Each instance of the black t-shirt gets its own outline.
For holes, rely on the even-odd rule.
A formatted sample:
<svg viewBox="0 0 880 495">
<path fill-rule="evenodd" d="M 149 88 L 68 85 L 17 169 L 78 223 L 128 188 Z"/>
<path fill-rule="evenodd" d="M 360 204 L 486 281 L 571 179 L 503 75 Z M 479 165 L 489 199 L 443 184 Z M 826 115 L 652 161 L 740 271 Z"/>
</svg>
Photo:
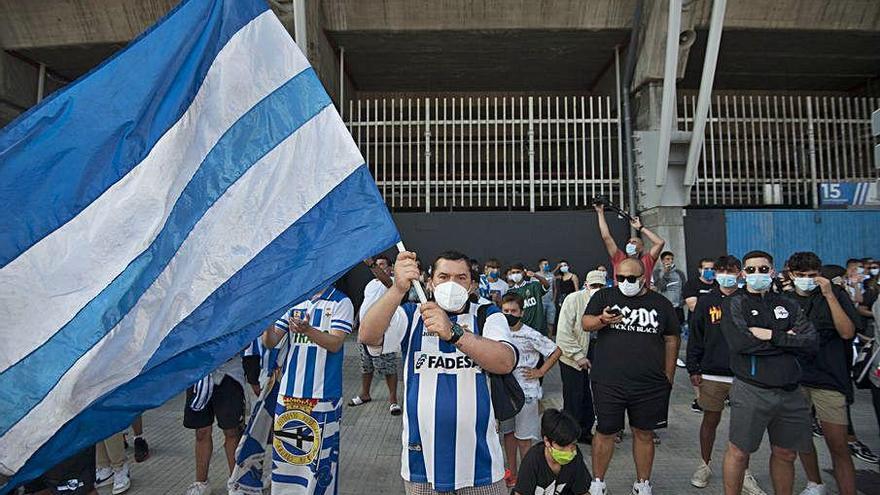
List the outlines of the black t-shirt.
<svg viewBox="0 0 880 495">
<path fill-rule="evenodd" d="M 788 296 L 797 301 L 819 334 L 819 351 L 817 355 L 808 357 L 798 356 L 802 371 L 801 384 L 823 389 L 835 390 L 851 397 L 853 392 L 850 377 L 850 364 L 852 360 L 852 339 L 845 340 L 841 338 L 834 325 L 831 309 L 818 287 L 810 296 L 801 296 L 795 292 L 787 293 Z M 864 322 L 844 290 L 834 286 L 833 291 L 839 303 L 855 326 L 857 334 L 864 328 Z"/>
<path fill-rule="evenodd" d="M 586 315 L 600 316 L 606 306 L 619 309 L 625 318 L 619 323 L 602 328 L 597 333 L 591 376 L 591 380 L 600 383 L 651 387 L 668 382 L 665 373 L 665 336 L 678 335 L 680 331 L 680 323 L 673 306 L 665 297 L 649 289 L 643 296 L 625 297 L 617 287 L 602 289 L 592 296 L 585 311 Z"/>
<path fill-rule="evenodd" d="M 576 457 L 569 463 L 562 466 L 558 475 L 551 470 L 545 457 L 545 447 L 543 442 L 533 446 L 526 454 L 519 469 L 517 483 L 513 492 L 520 495 L 582 495 L 588 493 L 592 477 L 584 461 L 582 454 L 578 447 Z"/>
<path fill-rule="evenodd" d="M 692 297 L 697 297 L 698 299 L 703 296 L 710 293 L 716 285 L 714 281 L 711 283 L 705 283 L 698 277 L 692 277 L 685 284 L 682 291 L 682 299 L 685 300 Z"/>
</svg>

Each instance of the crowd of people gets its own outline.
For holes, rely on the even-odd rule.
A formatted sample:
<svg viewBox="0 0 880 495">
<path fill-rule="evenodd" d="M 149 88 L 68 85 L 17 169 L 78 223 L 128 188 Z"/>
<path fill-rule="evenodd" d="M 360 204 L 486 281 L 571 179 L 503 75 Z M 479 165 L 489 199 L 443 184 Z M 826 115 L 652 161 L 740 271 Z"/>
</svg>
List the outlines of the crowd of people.
<svg viewBox="0 0 880 495">
<path fill-rule="evenodd" d="M 206 495 L 214 419 L 223 433 L 230 493 L 336 494 L 343 403 L 353 408 L 371 402 L 373 375 L 381 374 L 388 389 L 388 414 L 402 417 L 401 473 L 407 494 L 516 495 L 605 495 L 610 461 L 628 423 L 633 443 L 634 495 L 649 495 L 658 432 L 666 427 L 676 365 L 687 369 L 694 395 L 692 410 L 703 414 L 697 439 L 701 457 L 689 483 L 703 489 L 720 473 L 715 492 L 765 494 L 750 471 L 750 456 L 760 449 L 765 432 L 769 433 L 769 474 L 774 494 L 792 494 L 798 458 L 808 481 L 801 495 L 826 494 L 813 437 L 822 437 L 830 455 L 838 494 L 856 494 L 853 457 L 877 464 L 878 458 L 857 438 L 850 414 L 855 385 L 869 388 L 880 426 L 880 381 L 852 371 L 877 366 L 873 329 L 879 309 L 880 262 L 853 258 L 845 267 L 825 264 L 814 252 L 795 252 L 782 263 L 758 249 L 740 258 L 727 254 L 701 260 L 692 277 L 676 266 L 674 253 L 664 250 L 665 240 L 633 219 L 633 235 L 621 249 L 613 240 L 599 205 L 599 229 L 610 260 L 579 277 L 567 260 L 538 259 L 531 267 L 490 258 L 481 263 L 457 251 L 446 251 L 424 267 L 414 252 L 401 252 L 394 261 L 382 254 L 365 261 L 373 273 L 358 313 L 347 296 L 331 285 L 284 313 L 253 345 L 187 390 L 183 424 L 195 432 L 195 480 L 186 494 Z M 71 468 L 84 483 L 68 493 L 86 493 L 96 484 L 112 484 L 114 494 L 124 493 L 131 484 L 121 433 L 99 443 Z M 343 402 L 343 341 L 357 328 L 362 378 L 359 393 Z M 542 407 L 542 378 L 558 364 L 562 380 L 563 410 Z M 725 409 L 731 418 L 723 460 L 713 461 L 718 429 Z M 246 422 L 245 387 L 259 397 Z M 140 435 L 135 440 L 140 461 L 149 453 Z M 26 491 L 52 488 L 48 477 Z M 273 461 L 264 469 L 259 458 L 266 452 Z M 679 359 L 682 336 L 686 337 L 685 359 Z M 591 447 L 589 467 L 581 447 Z M 257 425 L 262 413 L 270 424 Z"/>
</svg>

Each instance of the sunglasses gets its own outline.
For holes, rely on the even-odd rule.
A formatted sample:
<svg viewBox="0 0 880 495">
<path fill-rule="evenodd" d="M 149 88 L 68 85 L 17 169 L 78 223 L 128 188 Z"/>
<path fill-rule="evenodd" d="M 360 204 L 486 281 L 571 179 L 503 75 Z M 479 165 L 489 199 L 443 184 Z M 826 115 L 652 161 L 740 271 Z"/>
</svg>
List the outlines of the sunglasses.
<svg viewBox="0 0 880 495">
<path fill-rule="evenodd" d="M 625 281 L 630 283 L 634 283 L 639 280 L 641 276 L 637 276 L 633 275 L 630 276 L 616 275 L 616 278 L 617 282 L 621 283 Z"/>
<path fill-rule="evenodd" d="M 757 272 L 764 274 L 770 273 L 773 268 L 767 265 L 763 265 L 758 267 L 750 266 L 744 268 L 744 272 L 748 274 L 753 274 Z"/>
</svg>

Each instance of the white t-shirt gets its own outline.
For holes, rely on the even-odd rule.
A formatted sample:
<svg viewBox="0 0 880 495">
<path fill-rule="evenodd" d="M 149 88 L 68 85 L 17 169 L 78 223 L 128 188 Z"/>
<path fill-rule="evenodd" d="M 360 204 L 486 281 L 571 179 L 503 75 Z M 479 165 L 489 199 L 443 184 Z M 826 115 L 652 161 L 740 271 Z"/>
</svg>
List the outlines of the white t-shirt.
<svg viewBox="0 0 880 495">
<path fill-rule="evenodd" d="M 525 377 L 525 370 L 536 367 L 540 356 L 549 357 L 557 348 L 557 344 L 528 325 L 523 324 L 519 330 L 511 330 L 512 339 L 519 352 L 519 363 L 513 372 L 526 398 L 542 399 L 542 388 L 538 379 L 529 379 Z"/>
<path fill-rule="evenodd" d="M 488 294 L 487 298 L 492 300 L 493 295 L 497 293 L 500 299 L 502 297 L 507 293 L 509 289 L 509 285 L 507 282 L 500 280 L 493 281 L 495 282 L 489 281 L 488 284 Z"/>
<path fill-rule="evenodd" d="M 388 289 L 382 282 L 377 279 L 372 279 L 366 286 L 364 290 L 364 298 L 358 314 L 359 321 L 363 321 L 363 319 L 372 305 L 376 302 L 386 293 Z M 392 339 L 386 339 L 381 350 L 381 354 L 395 353 L 400 351 L 400 342 Z M 379 356 L 378 347 L 371 349 L 370 354 Z"/>
</svg>

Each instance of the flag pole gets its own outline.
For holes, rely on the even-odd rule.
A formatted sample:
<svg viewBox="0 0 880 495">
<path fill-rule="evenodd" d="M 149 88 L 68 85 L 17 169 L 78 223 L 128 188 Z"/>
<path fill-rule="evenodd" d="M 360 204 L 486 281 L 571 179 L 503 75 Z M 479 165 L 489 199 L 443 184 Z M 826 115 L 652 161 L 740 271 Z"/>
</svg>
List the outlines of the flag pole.
<svg viewBox="0 0 880 495">
<path fill-rule="evenodd" d="M 427 298 L 420 281 L 418 280 L 413 280 L 412 285 L 415 289 L 417 293 L 419 299 L 421 303 L 427 303 Z M 396 245 L 399 252 L 404 252 L 406 250 L 402 241 L 398 241 Z"/>
</svg>

